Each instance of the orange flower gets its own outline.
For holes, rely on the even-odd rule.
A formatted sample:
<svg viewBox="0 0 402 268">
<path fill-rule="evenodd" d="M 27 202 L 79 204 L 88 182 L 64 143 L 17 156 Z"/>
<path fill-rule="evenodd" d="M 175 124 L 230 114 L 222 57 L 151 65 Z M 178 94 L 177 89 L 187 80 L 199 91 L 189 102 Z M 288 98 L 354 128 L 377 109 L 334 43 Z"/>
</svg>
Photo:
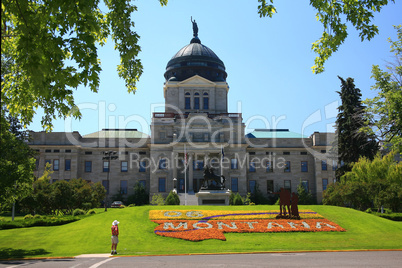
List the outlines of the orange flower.
<svg viewBox="0 0 402 268">
<path fill-rule="evenodd" d="M 313 232 L 346 231 L 342 227 L 326 219 L 306 219 L 302 220 L 280 219 L 253 219 L 251 220 L 167 220 L 154 220 L 152 221 L 159 224 L 154 230 L 157 235 L 178 238 L 193 241 L 199 241 L 207 239 L 219 239 L 225 241 L 226 239 L 222 233 L 256 233 L 279 232 Z"/>
</svg>

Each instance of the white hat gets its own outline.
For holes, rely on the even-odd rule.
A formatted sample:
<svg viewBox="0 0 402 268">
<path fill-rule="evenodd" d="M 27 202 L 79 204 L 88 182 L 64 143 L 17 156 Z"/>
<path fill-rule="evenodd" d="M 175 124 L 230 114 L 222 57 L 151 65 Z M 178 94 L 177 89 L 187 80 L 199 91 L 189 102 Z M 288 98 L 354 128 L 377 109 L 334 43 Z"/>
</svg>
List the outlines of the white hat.
<svg viewBox="0 0 402 268">
<path fill-rule="evenodd" d="M 113 225 L 118 225 L 120 223 L 116 220 L 114 220 L 112 224 Z"/>
</svg>

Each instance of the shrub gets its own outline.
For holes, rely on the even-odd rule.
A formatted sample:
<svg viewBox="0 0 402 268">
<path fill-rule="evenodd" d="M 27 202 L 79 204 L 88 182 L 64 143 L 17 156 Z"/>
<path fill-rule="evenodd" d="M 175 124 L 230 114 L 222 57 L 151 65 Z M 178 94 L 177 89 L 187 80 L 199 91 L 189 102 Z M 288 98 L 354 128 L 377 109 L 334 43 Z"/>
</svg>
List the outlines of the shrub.
<svg viewBox="0 0 402 268">
<path fill-rule="evenodd" d="M 156 205 L 160 206 L 165 204 L 165 201 L 162 195 L 163 194 L 154 194 L 152 197 L 151 203 L 152 205 Z"/>
<path fill-rule="evenodd" d="M 239 193 L 238 193 L 234 196 L 233 205 L 243 205 L 243 200 Z"/>
<path fill-rule="evenodd" d="M 85 215 L 86 213 L 84 210 L 80 209 L 75 209 L 72 214 L 72 216 L 74 216 Z"/>
<path fill-rule="evenodd" d="M 96 214 L 96 211 L 93 209 L 90 210 L 85 214 L 88 215 Z"/>
<path fill-rule="evenodd" d="M 42 219 L 43 217 L 41 215 L 37 214 L 32 217 L 35 219 Z"/>
<path fill-rule="evenodd" d="M 34 215 L 28 214 L 24 216 L 24 220 L 28 219 L 32 219 L 34 217 L 32 216 Z"/>
<path fill-rule="evenodd" d="M 171 191 L 170 192 L 166 199 L 165 204 L 168 205 L 180 205 L 180 201 L 179 197 L 176 192 Z"/>
<path fill-rule="evenodd" d="M 136 204 L 131 204 L 126 207 L 134 207 L 135 205 Z"/>
<path fill-rule="evenodd" d="M 82 203 L 82 207 L 84 210 L 88 210 L 92 208 L 92 204 L 88 202 L 84 203 Z"/>
</svg>

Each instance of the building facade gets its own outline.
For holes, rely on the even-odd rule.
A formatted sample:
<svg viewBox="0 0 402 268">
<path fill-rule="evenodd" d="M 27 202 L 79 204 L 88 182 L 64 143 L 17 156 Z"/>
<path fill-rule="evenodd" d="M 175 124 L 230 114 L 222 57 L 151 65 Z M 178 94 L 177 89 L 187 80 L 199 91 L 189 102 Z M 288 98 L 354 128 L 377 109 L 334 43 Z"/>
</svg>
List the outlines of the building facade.
<svg viewBox="0 0 402 268">
<path fill-rule="evenodd" d="M 124 195 L 132 194 L 134 185 L 139 182 L 143 184 L 151 195 L 160 193 L 166 196 L 174 187 L 174 179 L 177 179 L 177 192 L 193 194 L 199 190 L 204 166 L 213 166 L 216 174 L 225 176 L 225 187 L 244 196 L 249 192 L 253 192 L 257 188 L 268 197 L 283 187 L 295 192 L 297 187 L 301 183 L 321 202 L 322 192 L 335 178 L 335 171 L 337 164 L 329 154 L 334 138 L 334 133 L 314 133 L 308 137 L 282 129 L 257 129 L 250 133 L 246 133 L 241 113 L 229 113 L 228 108 L 229 85 L 226 81 L 227 75 L 224 64 L 212 50 L 203 45 L 195 32 L 189 44 L 177 52 L 167 64 L 163 89 L 165 101 L 165 111 L 153 113 L 151 125 L 151 137 L 134 129 L 105 129 L 82 137 L 78 132 L 31 132 L 30 146 L 38 152 L 36 176 L 42 176 L 47 162 L 51 164 L 54 172 L 51 176 L 52 181 L 80 178 L 93 182 L 101 182 L 107 190 L 109 195 L 120 193 Z"/>
</svg>

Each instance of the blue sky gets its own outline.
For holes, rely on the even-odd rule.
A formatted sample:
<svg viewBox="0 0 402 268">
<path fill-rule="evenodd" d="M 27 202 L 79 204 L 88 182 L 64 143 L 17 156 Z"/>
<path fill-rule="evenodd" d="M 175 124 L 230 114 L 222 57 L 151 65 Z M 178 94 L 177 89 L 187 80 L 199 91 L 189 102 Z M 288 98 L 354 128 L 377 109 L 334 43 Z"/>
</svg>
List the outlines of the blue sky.
<svg viewBox="0 0 402 268">
<path fill-rule="evenodd" d="M 54 131 L 78 131 L 83 135 L 95 132 L 104 128 L 136 128 L 140 131 L 150 134 L 151 115 L 153 111 L 163 111 L 163 87 L 166 64 L 175 53 L 190 42 L 192 35 L 191 15 L 198 23 L 200 42 L 214 51 L 225 64 L 229 89 L 229 112 L 242 112 L 247 134 L 256 128 L 287 128 L 294 132 L 310 135 L 315 131 L 334 131 L 339 95 L 335 92 L 340 89 L 340 82 L 337 76 L 354 78 L 356 86 L 360 88 L 364 99 L 377 95 L 370 88 L 375 82 L 370 78 L 372 65 L 377 64 L 385 68 L 386 61 L 392 61 L 388 38 L 396 39 L 396 32 L 392 25 L 401 24 L 402 3 L 390 4 L 375 16 L 374 22 L 379 28 L 380 34 L 370 41 L 361 42 L 357 32 L 348 24 L 349 36 L 345 42 L 326 64 L 324 73 L 317 75 L 312 73 L 311 68 L 314 64 L 315 55 L 311 50 L 311 44 L 321 36 L 323 26 L 315 18 L 315 10 L 305 1 L 275 1 L 278 12 L 273 18 L 260 18 L 257 12 L 258 1 L 222 1 L 170 0 L 166 7 L 161 7 L 157 0 L 141 0 L 133 2 L 139 9 L 133 16 L 135 29 L 141 38 L 139 43 L 142 49 L 139 57 L 144 65 L 144 71 L 137 86 L 136 94 L 127 93 L 123 80 L 117 76 L 116 66 L 119 62 L 119 57 L 111 41 L 98 50 L 103 70 L 100 76 L 100 88 L 98 93 L 92 93 L 88 88 L 80 87 L 74 92 L 75 101 L 81 108 L 83 116 L 82 120 L 60 119 L 54 121 Z M 40 123 L 43 112 L 39 109 L 33 123 L 28 128 L 35 131 L 42 131 Z"/>
</svg>

